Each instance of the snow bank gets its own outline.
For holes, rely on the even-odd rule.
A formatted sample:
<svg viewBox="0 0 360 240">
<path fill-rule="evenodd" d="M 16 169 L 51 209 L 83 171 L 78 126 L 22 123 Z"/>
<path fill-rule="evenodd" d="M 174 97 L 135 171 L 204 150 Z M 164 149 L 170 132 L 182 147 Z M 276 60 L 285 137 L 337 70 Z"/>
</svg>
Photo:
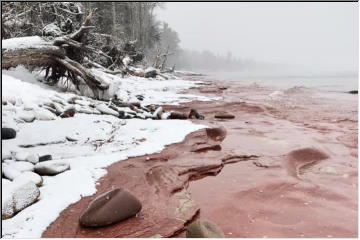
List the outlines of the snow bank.
<svg viewBox="0 0 360 240">
<path fill-rule="evenodd" d="M 177 78 L 165 80 L 158 78 L 146 78 L 131 76 L 123 78 L 117 75 L 107 74 L 99 70 L 94 69 L 93 73 L 107 79 L 110 86 L 109 92 L 106 94 L 111 95 L 117 94 L 118 98 L 126 102 L 130 102 L 139 101 L 136 96 L 142 95 L 145 99 L 140 103 L 144 106 L 152 104 L 159 104 L 177 105 L 181 103 L 193 101 L 208 101 L 216 99 L 203 96 L 190 94 L 180 93 L 183 91 L 192 87 L 196 87 L 197 81 L 186 81 Z"/>
<path fill-rule="evenodd" d="M 45 147 L 43 146 L 32 148 L 35 152 L 39 147 L 43 152 L 49 151 L 57 153 L 57 158 L 62 158 L 69 154 L 80 155 L 85 155 L 95 152 L 94 156 L 66 158 L 72 169 L 56 176 L 50 177 L 43 177 L 43 185 L 40 189 L 41 194 L 38 202 L 25 209 L 12 218 L 3 221 L 3 236 L 7 238 L 38 238 L 51 222 L 53 222 L 67 206 L 80 200 L 82 196 L 90 196 L 96 192 L 96 181 L 107 173 L 103 168 L 108 166 L 115 162 L 132 157 L 161 151 L 167 145 L 182 141 L 186 135 L 206 126 L 192 124 L 190 121 L 172 120 L 163 120 L 159 121 L 133 119 L 127 121 L 127 124 L 123 126 L 117 131 L 114 134 L 116 140 L 110 145 L 98 149 L 90 143 L 87 146 L 84 142 L 85 138 L 81 143 L 74 145 L 70 143 Z M 95 116 L 99 118 L 106 117 L 103 121 L 112 120 L 112 122 L 121 121 L 111 116 Z M 33 138 L 36 134 L 30 131 L 18 138 Z M 53 138 L 60 138 L 62 126 L 55 133 Z M 110 124 L 99 137 L 104 136 L 111 128 Z M 87 126 L 87 131 L 97 130 L 91 126 Z M 52 123 L 55 125 L 56 121 L 49 122 L 38 122 L 44 124 Z M 92 134 L 93 144 L 97 134 Z M 82 124 L 78 118 L 78 126 L 88 124 Z M 14 139 L 10 145 L 15 143 L 19 140 Z M 42 134 L 39 138 L 48 136 Z M 90 153 L 84 152 L 90 149 Z M 89 114 L 83 117 L 90 117 Z M 65 125 L 70 127 L 70 123 Z M 106 153 L 114 152 L 110 154 L 103 154 Z"/>
</svg>

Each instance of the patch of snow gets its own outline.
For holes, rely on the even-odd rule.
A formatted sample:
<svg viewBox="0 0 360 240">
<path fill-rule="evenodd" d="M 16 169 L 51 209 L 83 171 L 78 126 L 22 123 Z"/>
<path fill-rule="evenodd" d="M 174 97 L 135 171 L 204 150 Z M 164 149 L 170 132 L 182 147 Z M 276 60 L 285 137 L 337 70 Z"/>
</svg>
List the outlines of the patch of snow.
<svg viewBox="0 0 360 240">
<path fill-rule="evenodd" d="M 20 49 L 25 48 L 38 48 L 49 47 L 58 48 L 56 47 L 51 45 L 51 43 L 46 41 L 42 38 L 38 36 L 28 36 L 30 37 L 25 37 L 13 38 L 2 40 L 2 49 L 5 49 L 5 51 Z"/>
</svg>

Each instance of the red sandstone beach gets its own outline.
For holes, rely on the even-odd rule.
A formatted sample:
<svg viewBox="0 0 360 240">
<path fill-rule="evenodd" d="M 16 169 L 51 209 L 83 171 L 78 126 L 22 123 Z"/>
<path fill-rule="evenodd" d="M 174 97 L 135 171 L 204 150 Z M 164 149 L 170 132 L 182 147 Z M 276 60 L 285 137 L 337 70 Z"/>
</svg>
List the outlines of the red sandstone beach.
<svg viewBox="0 0 360 240">
<path fill-rule="evenodd" d="M 164 237 L 184 237 L 185 226 L 195 219 L 207 219 L 217 224 L 224 232 L 227 237 L 357 237 L 357 175 L 358 140 L 357 115 L 357 97 L 340 99 L 320 95 L 308 88 L 294 88 L 287 91 L 279 98 L 269 98 L 275 89 L 233 81 L 221 82 L 207 79 L 204 84 L 188 92 L 199 94 L 222 97 L 224 99 L 210 102 L 194 102 L 176 106 L 165 106 L 166 109 L 188 112 L 192 107 L 205 116 L 205 120 L 192 120 L 197 123 L 208 125 L 209 129 L 205 129 L 189 134 L 183 142 L 171 145 L 159 153 L 118 162 L 107 168 L 108 174 L 99 180 L 98 191 L 94 196 L 86 197 L 64 210 L 56 221 L 52 223 L 44 233 L 42 237 L 154 237 L 160 235 Z M 105 192 L 118 187 L 128 189 L 142 202 L 143 208 L 140 215 L 117 224 L 101 228 L 84 228 L 79 225 L 78 219 L 91 200 Z M 215 119 L 214 114 L 219 111 L 225 111 L 234 115 L 235 119 Z M 168 129 L 170 134 L 177 129 Z"/>
</svg>

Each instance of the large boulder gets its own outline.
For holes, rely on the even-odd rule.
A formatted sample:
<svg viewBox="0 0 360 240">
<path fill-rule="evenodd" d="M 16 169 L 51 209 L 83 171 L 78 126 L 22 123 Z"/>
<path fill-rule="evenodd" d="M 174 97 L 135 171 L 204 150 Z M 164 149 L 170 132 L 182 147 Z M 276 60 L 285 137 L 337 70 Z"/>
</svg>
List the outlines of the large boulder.
<svg viewBox="0 0 360 240">
<path fill-rule="evenodd" d="M 39 163 L 35 165 L 35 172 L 41 175 L 45 175 L 52 176 L 61 173 L 70 169 L 70 165 L 68 162 L 59 160 L 49 160 L 51 161 L 47 161 L 39 162 Z"/>
<path fill-rule="evenodd" d="M 21 173 L 22 172 L 17 169 L 11 166 L 5 165 L 3 165 L 2 168 L 2 175 L 6 178 L 10 180 L 13 180 L 21 174 Z"/>
<path fill-rule="evenodd" d="M 40 197 L 40 192 L 36 185 L 31 181 L 19 181 L 17 182 L 7 183 L 5 188 L 2 191 L 3 196 L 2 197 L 2 219 L 7 219 L 12 217 L 16 213 L 24 209 L 34 203 Z"/>
<path fill-rule="evenodd" d="M 23 172 L 19 175 L 12 181 L 15 183 L 20 182 L 31 181 L 36 184 L 36 186 L 40 187 L 42 185 L 43 181 L 42 177 L 36 173 L 27 171 L 28 172 Z"/>
<path fill-rule="evenodd" d="M 218 226 L 213 223 L 209 221 L 195 221 L 187 227 L 186 236 L 188 238 L 225 238 L 224 234 Z"/>
<path fill-rule="evenodd" d="M 81 225 L 87 227 L 97 227 L 106 226 L 126 219 L 135 216 L 142 208 L 142 204 L 137 198 L 127 191 L 121 188 L 117 188 L 103 194 L 92 201 L 88 207 L 81 216 L 79 220 Z"/>
<path fill-rule="evenodd" d="M 2 128 L 1 137 L 2 141 L 4 139 L 12 139 L 16 137 L 16 131 L 12 128 Z"/>
</svg>

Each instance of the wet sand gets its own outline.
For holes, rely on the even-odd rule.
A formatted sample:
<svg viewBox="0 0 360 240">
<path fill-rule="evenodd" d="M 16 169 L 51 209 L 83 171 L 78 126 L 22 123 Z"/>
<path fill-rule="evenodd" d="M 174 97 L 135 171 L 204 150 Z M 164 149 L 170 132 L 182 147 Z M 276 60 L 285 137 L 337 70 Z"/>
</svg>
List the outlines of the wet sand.
<svg viewBox="0 0 360 240">
<path fill-rule="evenodd" d="M 63 211 L 58 219 L 48 227 L 42 237 L 149 237 L 154 236 L 173 237 L 183 237 L 186 225 L 194 219 L 208 219 L 219 225 L 227 237 L 357 237 L 357 145 L 357 99 L 332 99 L 315 93 L 309 89 L 289 89 L 281 99 L 268 98 L 274 89 L 228 81 L 220 83 L 208 79 L 206 83 L 188 91 L 192 93 L 224 97 L 223 100 L 211 102 L 194 102 L 177 106 L 164 106 L 164 108 L 187 112 L 192 108 L 196 109 L 207 118 L 202 121 L 194 119 L 194 122 L 210 125 L 210 130 L 203 129 L 188 135 L 183 142 L 171 145 L 160 153 L 134 158 L 116 163 L 109 167 L 107 175 L 101 178 L 97 187 L 98 192 L 93 196 L 83 198 Z M 91 229 L 79 227 L 78 218 L 89 202 L 97 196 L 115 187 L 120 187 L 130 190 L 143 204 L 143 210 L 139 216 L 108 227 Z M 226 111 L 234 115 L 235 119 L 223 120 L 215 119 L 214 114 L 218 111 Z M 169 129 L 169 134 L 177 129 Z"/>
</svg>

